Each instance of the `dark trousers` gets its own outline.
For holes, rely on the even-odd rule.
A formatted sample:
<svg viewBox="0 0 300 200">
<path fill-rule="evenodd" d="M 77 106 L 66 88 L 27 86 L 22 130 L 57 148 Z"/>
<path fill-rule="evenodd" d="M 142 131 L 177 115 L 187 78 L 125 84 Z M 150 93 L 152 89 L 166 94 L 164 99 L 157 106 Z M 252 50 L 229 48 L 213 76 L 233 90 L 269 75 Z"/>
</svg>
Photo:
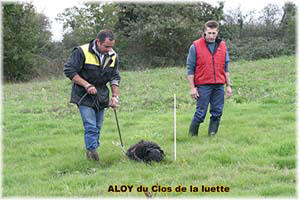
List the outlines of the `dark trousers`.
<svg viewBox="0 0 300 200">
<path fill-rule="evenodd" d="M 200 97 L 197 99 L 196 110 L 196 111 L 193 117 L 193 122 L 197 123 L 201 123 L 204 121 L 207 111 L 208 105 L 210 102 L 210 111 L 211 117 L 209 117 L 213 120 L 220 120 L 220 119 L 222 115 L 224 104 L 224 85 L 222 84 L 210 84 L 206 85 L 201 85 L 197 87 L 198 92 Z"/>
</svg>

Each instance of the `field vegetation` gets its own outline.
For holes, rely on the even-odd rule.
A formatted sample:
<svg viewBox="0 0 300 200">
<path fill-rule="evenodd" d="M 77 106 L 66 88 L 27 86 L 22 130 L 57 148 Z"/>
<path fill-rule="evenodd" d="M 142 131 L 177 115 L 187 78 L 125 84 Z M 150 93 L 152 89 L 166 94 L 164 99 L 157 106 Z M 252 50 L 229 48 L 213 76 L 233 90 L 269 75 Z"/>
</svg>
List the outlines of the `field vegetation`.
<svg viewBox="0 0 300 200">
<path fill-rule="evenodd" d="M 142 139 L 157 142 L 165 152 L 166 156 L 163 162 L 149 165 L 132 161 L 123 155 L 119 143 L 119 138 L 113 112 L 110 108 L 105 113 L 105 118 L 101 135 L 101 146 L 98 150 L 100 157 L 100 166 L 86 159 L 83 138 L 83 128 L 79 113 L 75 105 L 69 104 L 71 81 L 65 78 L 14 84 L 4 84 L 3 89 L 3 104 L 2 155 L 3 159 L 2 192 L 4 197 L 123 197 L 127 196 L 144 197 L 144 193 L 137 192 L 137 188 L 142 185 L 151 191 L 153 186 L 170 187 L 172 192 L 152 192 L 157 197 L 280 197 L 296 197 L 296 71 L 295 56 L 284 56 L 278 58 L 253 61 L 241 61 L 231 63 L 230 68 L 233 87 L 233 94 L 230 99 L 226 99 L 224 112 L 217 137 L 209 138 L 207 134 L 209 115 L 200 127 L 200 135 L 196 138 L 189 137 L 188 128 L 195 109 L 195 103 L 190 97 L 185 67 L 171 67 L 159 68 L 135 72 L 121 71 L 122 79 L 120 89 L 120 107 L 117 112 L 124 144 L 127 148 Z M 173 94 L 177 96 L 177 158 L 174 162 L 173 137 Z M 229 192 L 190 192 L 191 185 L 195 187 L 208 186 L 222 186 L 231 188 Z M 108 192 L 111 185 L 119 188 L 123 185 L 133 185 L 132 192 Z M 187 192 L 176 192 L 174 188 L 179 185 L 187 187 Z"/>
</svg>

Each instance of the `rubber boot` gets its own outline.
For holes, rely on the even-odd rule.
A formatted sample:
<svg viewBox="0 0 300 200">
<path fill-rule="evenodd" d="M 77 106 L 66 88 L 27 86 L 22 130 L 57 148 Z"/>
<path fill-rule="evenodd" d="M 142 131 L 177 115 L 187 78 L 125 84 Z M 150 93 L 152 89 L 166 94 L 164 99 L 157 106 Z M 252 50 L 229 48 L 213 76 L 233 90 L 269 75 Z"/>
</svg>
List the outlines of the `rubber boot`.
<svg viewBox="0 0 300 200">
<path fill-rule="evenodd" d="M 210 119 L 210 121 L 208 131 L 208 135 L 211 136 L 215 136 L 217 133 L 219 125 L 220 120 L 219 119 L 215 120 L 216 119 Z"/>
<path fill-rule="evenodd" d="M 190 135 L 193 136 L 198 136 L 198 132 L 199 126 L 201 124 L 197 123 L 196 123 L 192 121 L 190 125 L 189 132 Z"/>
<path fill-rule="evenodd" d="M 86 156 L 88 160 L 91 160 L 92 159 L 91 152 L 88 150 L 86 150 Z"/>
<path fill-rule="evenodd" d="M 99 160 L 99 156 L 96 150 L 96 149 L 92 150 L 88 150 L 86 151 L 86 155 L 88 160 L 94 160 L 98 162 Z"/>
</svg>

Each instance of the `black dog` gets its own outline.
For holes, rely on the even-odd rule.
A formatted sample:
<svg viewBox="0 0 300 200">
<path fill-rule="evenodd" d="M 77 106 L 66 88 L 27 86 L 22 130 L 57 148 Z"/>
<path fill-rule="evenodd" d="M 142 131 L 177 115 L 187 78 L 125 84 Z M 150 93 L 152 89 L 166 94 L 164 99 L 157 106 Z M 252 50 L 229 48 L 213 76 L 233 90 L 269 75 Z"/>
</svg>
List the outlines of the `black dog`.
<svg viewBox="0 0 300 200">
<path fill-rule="evenodd" d="M 126 155 L 131 159 L 148 163 L 152 161 L 160 162 L 164 157 L 165 156 L 164 152 L 160 147 L 160 146 L 153 142 L 141 140 L 141 141 L 134 145 L 133 145 L 127 150 Z"/>
</svg>

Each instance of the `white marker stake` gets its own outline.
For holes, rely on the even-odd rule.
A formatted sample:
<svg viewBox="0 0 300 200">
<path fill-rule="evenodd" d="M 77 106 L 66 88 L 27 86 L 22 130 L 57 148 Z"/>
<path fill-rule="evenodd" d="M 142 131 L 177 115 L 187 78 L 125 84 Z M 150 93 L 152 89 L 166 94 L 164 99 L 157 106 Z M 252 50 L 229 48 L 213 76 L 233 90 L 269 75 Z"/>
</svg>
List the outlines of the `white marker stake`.
<svg viewBox="0 0 300 200">
<path fill-rule="evenodd" d="M 176 161 L 176 94 L 174 94 L 174 161 Z"/>
</svg>

